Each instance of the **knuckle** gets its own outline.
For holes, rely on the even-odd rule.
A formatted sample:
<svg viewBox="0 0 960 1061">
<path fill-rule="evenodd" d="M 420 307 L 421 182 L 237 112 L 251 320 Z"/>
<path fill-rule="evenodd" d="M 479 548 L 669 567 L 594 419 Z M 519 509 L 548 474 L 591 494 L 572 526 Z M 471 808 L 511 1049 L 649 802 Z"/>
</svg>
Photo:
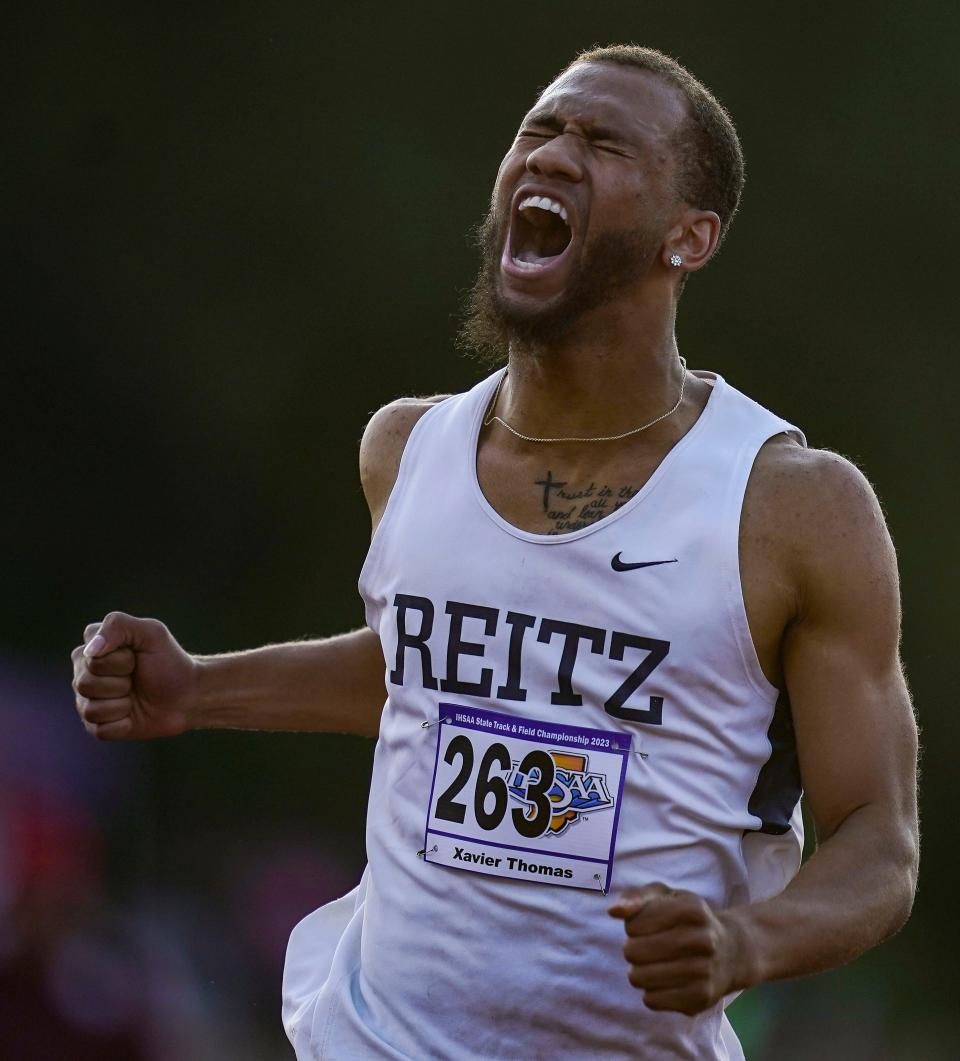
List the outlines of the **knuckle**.
<svg viewBox="0 0 960 1061">
<path fill-rule="evenodd" d="M 94 701 L 87 701 L 82 713 L 84 720 L 94 725 L 98 725 L 104 721 L 102 714 L 102 707 Z"/>
<path fill-rule="evenodd" d="M 704 958 L 710 958 L 716 951 L 715 941 L 710 933 L 698 930 L 691 933 L 687 947 L 688 953 L 695 957 Z"/>
<path fill-rule="evenodd" d="M 629 918 L 625 923 L 625 931 L 629 937 L 640 937 L 644 932 L 646 922 L 642 915 L 638 913 Z"/>
<path fill-rule="evenodd" d="M 97 691 L 96 684 L 89 672 L 84 671 L 74 681 L 73 686 L 75 692 L 84 697 L 93 697 Z"/>
<path fill-rule="evenodd" d="M 119 698 L 108 702 L 102 701 L 93 701 L 85 713 L 86 720 L 98 725 L 116 721 L 130 713 L 129 701 Z"/>
<path fill-rule="evenodd" d="M 708 980 L 711 973 L 712 964 L 707 957 L 699 957 L 692 960 L 689 964 L 690 971 L 693 978 L 704 981 Z"/>
</svg>

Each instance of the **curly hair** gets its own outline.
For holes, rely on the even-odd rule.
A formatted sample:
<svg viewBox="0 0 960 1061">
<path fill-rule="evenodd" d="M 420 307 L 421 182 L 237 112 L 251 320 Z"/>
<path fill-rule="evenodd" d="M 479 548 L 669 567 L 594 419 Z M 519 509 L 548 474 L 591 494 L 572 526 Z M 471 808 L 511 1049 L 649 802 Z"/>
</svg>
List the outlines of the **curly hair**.
<svg viewBox="0 0 960 1061">
<path fill-rule="evenodd" d="M 675 144 L 678 160 L 678 193 L 684 201 L 695 207 L 716 212 L 721 222 L 719 245 L 723 240 L 738 207 L 744 181 L 744 161 L 740 141 L 729 113 L 710 91 L 675 59 L 655 49 L 632 44 L 615 44 L 583 50 L 568 65 L 563 72 L 578 64 L 593 62 L 607 62 L 649 71 L 678 88 L 687 102 L 688 117 L 677 133 Z"/>
</svg>

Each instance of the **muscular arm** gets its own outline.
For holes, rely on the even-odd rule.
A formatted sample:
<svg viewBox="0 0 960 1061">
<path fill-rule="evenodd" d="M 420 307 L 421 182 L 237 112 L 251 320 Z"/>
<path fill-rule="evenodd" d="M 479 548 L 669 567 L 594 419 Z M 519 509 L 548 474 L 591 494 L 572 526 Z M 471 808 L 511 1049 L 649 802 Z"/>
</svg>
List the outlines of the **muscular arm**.
<svg viewBox="0 0 960 1061">
<path fill-rule="evenodd" d="M 768 900 L 714 913 L 696 896 L 653 884 L 621 899 L 610 912 L 625 921 L 630 981 L 643 990 L 649 1007 L 699 1013 L 730 992 L 766 981 L 818 972 L 844 964 L 899 930 L 909 915 L 916 885 L 919 844 L 916 797 L 917 732 L 899 657 L 900 613 L 896 559 L 878 502 L 865 478 L 850 464 L 833 454 L 783 447 L 755 500 L 769 512 L 768 539 L 776 544 L 777 564 L 794 597 L 780 650 L 783 680 L 791 702 L 802 778 L 818 841 L 818 849 L 783 892 Z"/>
<path fill-rule="evenodd" d="M 802 780 L 817 833 L 818 849 L 783 893 L 768 901 L 729 911 L 724 917 L 741 942 L 735 987 L 826 970 L 850 960 L 898 930 L 909 916 L 916 884 L 919 847 L 916 796 L 917 732 L 899 656 L 900 612 L 896 558 L 878 503 L 868 483 L 854 467 L 833 454 L 786 454 L 798 467 L 788 470 L 789 493 L 781 508 L 793 525 L 786 561 L 793 568 L 798 594 L 796 616 L 785 633 L 782 650 L 783 675 L 792 706 Z"/>
<path fill-rule="evenodd" d="M 102 740 L 148 739 L 203 728 L 334 731 L 376 736 L 385 698 L 383 657 L 378 634 L 367 628 L 335 637 L 270 645 L 248 651 L 209 656 L 192 656 L 184 651 L 161 621 L 112 612 L 101 622 L 86 627 L 83 644 L 72 651 L 77 709 L 88 732 Z M 371 420 L 361 441 L 361 480 L 375 529 L 395 483 L 402 452 L 414 424 L 437 399 L 402 399 L 381 409 Z"/>
</svg>

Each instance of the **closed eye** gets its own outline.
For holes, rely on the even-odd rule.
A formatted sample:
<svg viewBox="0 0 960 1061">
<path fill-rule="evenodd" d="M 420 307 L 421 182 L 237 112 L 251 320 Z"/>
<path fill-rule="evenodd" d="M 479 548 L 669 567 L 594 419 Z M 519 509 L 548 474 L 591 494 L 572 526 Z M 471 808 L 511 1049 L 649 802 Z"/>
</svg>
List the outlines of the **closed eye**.
<svg viewBox="0 0 960 1061">
<path fill-rule="evenodd" d="M 593 146 L 608 153 L 613 153 L 625 157 L 632 157 L 628 151 L 616 144 L 612 143 L 594 142 Z"/>
<path fill-rule="evenodd" d="M 596 137 L 587 137 L 589 143 L 594 147 L 605 152 L 625 157 L 635 157 L 621 145 L 619 141 L 603 141 Z M 548 130 L 524 128 L 518 134 L 518 138 L 551 139 L 559 134 L 559 130 Z"/>
</svg>

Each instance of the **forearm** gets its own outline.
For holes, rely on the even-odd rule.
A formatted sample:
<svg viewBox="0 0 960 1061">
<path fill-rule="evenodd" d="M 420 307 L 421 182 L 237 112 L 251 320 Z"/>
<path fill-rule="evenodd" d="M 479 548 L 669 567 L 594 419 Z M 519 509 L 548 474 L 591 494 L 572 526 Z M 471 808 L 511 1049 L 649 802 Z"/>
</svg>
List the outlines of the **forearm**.
<svg viewBox="0 0 960 1061">
<path fill-rule="evenodd" d="M 384 664 L 379 639 L 374 632 L 367 628 L 327 639 L 278 644 L 236 653 L 194 657 L 197 664 L 197 695 L 190 713 L 190 729 L 222 728 L 295 731 L 330 731 L 376 736 L 386 695 L 384 685 Z"/>
<path fill-rule="evenodd" d="M 891 826 L 889 811 L 869 805 L 851 813 L 831 837 L 822 843 L 784 892 L 766 901 L 730 909 L 719 915 L 738 942 L 733 989 L 747 988 L 762 982 L 811 974 L 834 968 L 853 959 L 897 931 L 909 916 L 916 884 L 917 860 L 917 837 L 909 825 Z"/>
</svg>

